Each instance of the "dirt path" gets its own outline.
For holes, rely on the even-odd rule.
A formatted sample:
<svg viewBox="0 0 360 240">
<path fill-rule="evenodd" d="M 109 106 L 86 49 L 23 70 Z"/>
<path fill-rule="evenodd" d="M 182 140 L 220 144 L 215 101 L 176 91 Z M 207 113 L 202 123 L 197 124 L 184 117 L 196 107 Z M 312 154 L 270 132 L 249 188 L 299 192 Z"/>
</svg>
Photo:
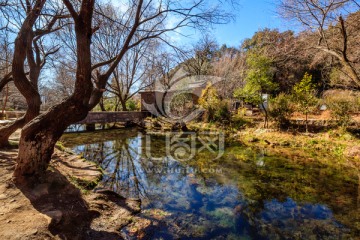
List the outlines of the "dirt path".
<svg viewBox="0 0 360 240">
<path fill-rule="evenodd" d="M 59 151 L 54 154 L 53 161 L 44 179 L 40 179 L 41 183 L 18 187 L 12 181 L 12 175 L 15 165 L 16 151 L 0 151 L 0 239 L 102 239 L 106 240 L 115 239 L 122 239 L 121 235 L 118 230 L 129 223 L 134 215 L 140 211 L 140 201 L 133 199 L 125 199 L 114 193 L 106 190 L 100 192 L 82 191 L 74 185 L 82 185 L 86 187 L 91 187 L 92 183 L 98 181 L 101 174 L 95 166 L 77 157 Z"/>
<path fill-rule="evenodd" d="M 41 238 L 46 239 L 51 239 L 52 235 L 46 226 L 51 222 L 51 218 L 38 212 L 31 204 L 30 200 L 26 198 L 24 194 L 13 184 L 11 180 L 14 163 L 13 159 L 16 155 L 16 152 L 10 151 L 12 152 L 1 152 L 0 155 L 0 225 L 0 239 L 37 239 Z"/>
</svg>

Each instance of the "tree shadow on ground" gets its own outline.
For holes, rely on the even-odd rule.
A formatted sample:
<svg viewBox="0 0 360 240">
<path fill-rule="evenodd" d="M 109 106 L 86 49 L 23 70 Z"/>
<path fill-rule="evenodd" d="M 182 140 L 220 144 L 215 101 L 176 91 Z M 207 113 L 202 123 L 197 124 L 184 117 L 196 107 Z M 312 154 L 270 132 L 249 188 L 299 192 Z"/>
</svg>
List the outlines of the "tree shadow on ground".
<svg viewBox="0 0 360 240">
<path fill-rule="evenodd" d="M 97 239 L 102 240 L 123 239 L 118 232 L 98 230 L 94 229 L 91 225 L 94 219 L 98 218 L 100 215 L 100 211 L 92 210 L 84 199 L 79 189 L 69 182 L 68 179 L 56 170 L 47 171 L 47 172 L 43 179 L 37 181 L 38 183 L 28 183 L 24 185 L 17 184 L 17 186 L 30 201 L 34 208 L 41 213 L 46 215 L 52 219 L 48 227 L 49 231 L 55 236 L 57 236 L 61 239 L 70 239 L 74 240 L 81 239 Z"/>
</svg>

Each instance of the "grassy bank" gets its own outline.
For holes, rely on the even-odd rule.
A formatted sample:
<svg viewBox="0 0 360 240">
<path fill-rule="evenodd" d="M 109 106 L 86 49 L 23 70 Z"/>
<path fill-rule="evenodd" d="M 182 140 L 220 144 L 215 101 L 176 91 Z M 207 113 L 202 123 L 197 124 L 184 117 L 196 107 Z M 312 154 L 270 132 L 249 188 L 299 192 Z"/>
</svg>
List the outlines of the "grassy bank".
<svg viewBox="0 0 360 240">
<path fill-rule="evenodd" d="M 274 129 L 267 129 L 255 127 L 247 127 L 241 130 L 236 130 L 222 127 L 221 125 L 213 123 L 192 123 L 188 124 L 188 129 L 195 131 L 226 131 L 227 142 L 241 143 L 247 146 L 264 149 L 268 154 L 275 155 L 279 154 L 290 159 L 308 161 L 312 161 L 316 160 L 328 164 L 338 164 L 354 168 L 360 169 L 360 139 L 354 135 L 341 129 L 333 129 L 328 131 L 316 133 L 305 133 L 285 131 L 281 131 Z"/>
</svg>

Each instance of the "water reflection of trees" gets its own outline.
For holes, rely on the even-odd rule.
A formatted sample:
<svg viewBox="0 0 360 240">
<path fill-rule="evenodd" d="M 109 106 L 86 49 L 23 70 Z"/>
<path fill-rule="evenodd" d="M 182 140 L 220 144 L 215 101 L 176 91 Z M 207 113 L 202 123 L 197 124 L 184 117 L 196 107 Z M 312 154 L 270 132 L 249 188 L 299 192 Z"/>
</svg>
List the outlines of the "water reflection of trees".
<svg viewBox="0 0 360 240">
<path fill-rule="evenodd" d="M 326 167 L 311 163 L 306 164 L 292 163 L 288 160 L 261 155 L 259 160 L 259 154 L 249 149 L 235 149 L 233 154 L 231 148 L 227 149 L 228 153 L 221 159 L 210 161 L 207 153 L 199 155 L 192 161 L 184 162 L 176 161 L 166 156 L 165 141 L 162 137 L 152 139 L 150 149 L 152 158 L 144 154 L 146 146 L 143 137 L 139 136 L 131 137 L 119 137 L 114 140 L 85 145 L 77 147 L 79 152 L 83 152 L 85 157 L 98 163 L 107 173 L 102 182 L 103 187 L 113 190 L 127 197 L 141 198 L 157 204 L 155 207 L 162 207 L 168 210 L 191 212 L 198 211 L 198 215 L 214 217 L 207 212 L 212 210 L 212 214 L 223 214 L 215 209 L 233 208 L 237 225 L 247 223 L 247 231 L 259 231 L 258 226 L 273 226 L 273 222 L 279 222 L 283 220 L 276 218 L 277 209 L 285 207 L 290 204 L 289 211 L 313 211 L 326 205 L 330 208 L 321 211 L 327 214 L 331 209 L 337 220 L 349 226 L 358 220 L 357 190 L 358 186 L 354 181 L 352 173 L 331 167 Z M 224 169 L 222 173 L 206 173 L 201 171 L 190 174 L 185 171 L 169 173 L 166 169 L 184 169 L 189 168 L 200 168 Z M 222 196 L 222 191 L 232 185 L 237 191 L 233 192 L 229 199 L 229 192 Z M 332 220 L 326 220 L 320 229 L 334 228 Z M 290 222 L 295 226 L 298 221 L 287 217 L 287 209 L 284 213 L 286 223 Z M 274 220 L 270 222 L 262 218 L 263 214 L 269 215 Z M 311 217 L 309 214 L 299 218 L 299 222 Z M 263 228 L 261 231 L 270 231 Z M 225 212 L 226 218 L 229 212 Z"/>
<path fill-rule="evenodd" d="M 150 198 L 152 194 L 148 194 L 148 188 L 155 189 L 157 186 L 162 184 L 162 175 L 159 171 L 170 166 L 169 161 L 166 157 L 162 157 L 161 160 L 149 158 L 141 155 L 141 148 L 140 148 L 142 140 L 140 136 L 139 137 L 127 138 L 121 138 L 110 141 L 84 145 L 77 147 L 77 152 L 81 152 L 86 159 L 90 159 L 98 164 L 106 173 L 101 183 L 101 187 L 103 187 L 119 193 L 126 197 L 141 198 Z M 158 146 L 153 148 L 154 152 L 162 151 Z"/>
<path fill-rule="evenodd" d="M 91 159 L 97 163 L 106 173 L 100 186 L 120 193 L 126 197 L 132 197 L 134 198 L 145 197 L 146 190 L 139 180 L 140 174 L 137 161 L 138 157 L 137 150 L 134 146 L 134 141 L 137 141 L 137 138 L 133 139 L 119 139 L 107 142 L 85 145 L 82 151 L 86 159 Z"/>
</svg>

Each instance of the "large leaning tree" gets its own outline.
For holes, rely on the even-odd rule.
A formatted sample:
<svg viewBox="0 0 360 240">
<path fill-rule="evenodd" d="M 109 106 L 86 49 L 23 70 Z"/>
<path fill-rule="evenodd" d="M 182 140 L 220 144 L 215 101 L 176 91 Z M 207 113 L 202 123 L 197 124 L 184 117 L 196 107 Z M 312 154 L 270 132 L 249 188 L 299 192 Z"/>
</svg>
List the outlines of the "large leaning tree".
<svg viewBox="0 0 360 240">
<path fill-rule="evenodd" d="M 2 28 L 2 32 L 10 35 L 17 31 L 23 35 L 17 38 L 13 52 L 11 67 L 4 75 L 0 83 L 0 90 L 13 79 L 16 86 L 25 98 L 27 103 L 27 110 L 24 116 L 7 125 L 0 128 L 0 148 L 9 145 L 8 140 L 10 135 L 18 129 L 23 127 L 40 113 L 41 99 L 39 92 L 39 78 L 49 56 L 57 52 L 59 48 L 51 44 L 47 44 L 47 36 L 62 28 L 63 22 L 59 20 L 68 18 L 68 16 L 63 14 L 66 8 L 55 8 L 52 6 L 42 11 L 45 1 L 39 2 L 32 5 L 30 3 L 22 6 L 19 2 L 8 0 L 1 10 L 1 16 L 5 19 L 7 24 Z M 11 42 L 11 36 L 7 39 Z"/>
<path fill-rule="evenodd" d="M 51 159 L 55 144 L 68 126 L 85 118 L 89 111 L 98 104 L 105 90 L 108 81 L 126 53 L 143 42 L 152 39 L 157 39 L 167 41 L 168 34 L 183 27 L 205 27 L 210 24 L 223 23 L 229 21 L 229 15 L 222 10 L 221 2 L 217 5 L 214 0 L 210 3 L 204 0 L 137 0 L 117 1 L 119 18 L 114 21 L 118 27 L 123 29 L 123 33 L 117 37 L 121 47 L 112 57 L 100 62 L 93 62 L 93 55 L 92 42 L 93 38 L 102 27 L 101 21 L 95 21 L 103 13 L 103 2 L 94 0 L 64 0 L 60 1 L 50 0 L 25 0 L 23 4 L 31 10 L 27 12 L 16 39 L 14 49 L 14 58 L 12 64 L 12 73 L 16 86 L 29 103 L 33 101 L 38 101 L 37 92 L 28 86 L 29 81 L 24 71 L 24 64 L 26 57 L 26 51 L 29 47 L 29 38 L 33 31 L 36 22 L 44 9 L 50 6 L 66 7 L 66 13 L 70 15 L 72 20 L 72 28 L 76 41 L 76 75 L 74 81 L 74 90 L 71 96 L 52 107 L 46 112 L 36 117 L 22 129 L 16 168 L 14 174 L 15 180 L 20 183 L 32 177 L 41 176 L 46 170 Z"/>
<path fill-rule="evenodd" d="M 360 73 L 358 69 L 358 66 L 360 62 L 358 54 L 349 50 L 350 46 L 357 42 L 360 35 L 360 27 L 358 22 L 350 21 L 352 15 L 360 10 L 360 1 L 356 0 L 279 0 L 279 11 L 282 16 L 289 19 L 293 19 L 297 21 L 308 30 L 317 35 L 317 42 L 311 47 L 337 60 L 342 67 L 342 72 L 358 87 L 360 87 Z"/>
</svg>

